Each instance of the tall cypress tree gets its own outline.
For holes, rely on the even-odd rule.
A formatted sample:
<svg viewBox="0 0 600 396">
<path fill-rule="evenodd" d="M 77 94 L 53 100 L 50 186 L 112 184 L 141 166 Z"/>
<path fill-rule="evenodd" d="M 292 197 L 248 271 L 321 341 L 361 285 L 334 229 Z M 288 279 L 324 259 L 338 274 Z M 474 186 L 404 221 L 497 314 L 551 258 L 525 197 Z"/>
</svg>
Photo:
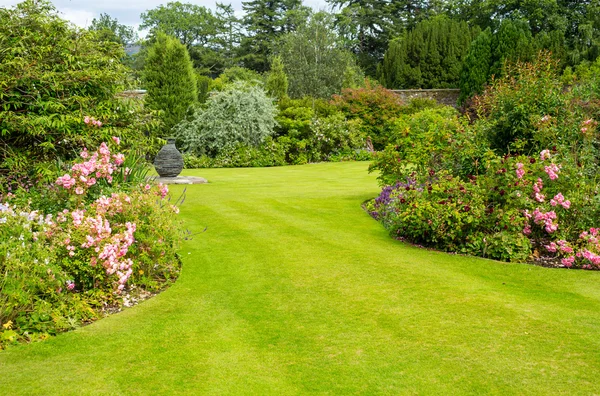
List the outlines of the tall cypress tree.
<svg viewBox="0 0 600 396">
<path fill-rule="evenodd" d="M 492 47 L 492 63 L 490 73 L 499 78 L 502 74 L 505 61 L 513 61 L 517 60 L 526 61 L 531 60 L 534 54 L 532 35 L 527 22 L 523 21 L 503 20 L 498 30 L 493 38 Z"/>
<path fill-rule="evenodd" d="M 532 59 L 538 45 L 540 50 L 546 47 L 555 48 L 560 40 L 560 33 L 556 34 L 540 36 L 539 41 L 535 42 L 527 23 L 523 21 L 503 20 L 494 35 L 489 28 L 480 34 L 470 47 L 464 63 L 460 82 L 461 94 L 458 101 L 462 103 L 468 98 L 475 94 L 482 92 L 483 88 L 492 76 L 499 77 L 504 73 L 504 66 L 506 62 L 527 61 Z"/>
<path fill-rule="evenodd" d="M 143 78 L 147 92 L 145 103 L 146 107 L 153 110 L 163 110 L 162 118 L 165 128 L 164 132 L 169 133 L 173 127 L 183 119 L 189 106 L 197 101 L 197 89 L 193 65 L 186 47 L 178 39 L 168 36 L 160 31 L 156 36 L 156 41 L 149 49 L 144 68 Z"/>
<path fill-rule="evenodd" d="M 265 87 L 267 92 L 270 96 L 280 100 L 287 96 L 288 88 L 288 79 L 285 73 L 284 69 L 284 65 L 282 61 L 281 56 L 275 56 L 272 60 L 271 65 L 271 69 L 267 75 Z"/>
<path fill-rule="evenodd" d="M 490 67 L 492 60 L 492 36 L 491 29 L 489 28 L 480 33 L 471 44 L 468 52 L 465 58 L 461 72 L 460 85 L 461 92 L 459 98 L 459 103 L 464 103 L 464 101 L 475 94 L 481 93 L 490 75 Z"/>
</svg>

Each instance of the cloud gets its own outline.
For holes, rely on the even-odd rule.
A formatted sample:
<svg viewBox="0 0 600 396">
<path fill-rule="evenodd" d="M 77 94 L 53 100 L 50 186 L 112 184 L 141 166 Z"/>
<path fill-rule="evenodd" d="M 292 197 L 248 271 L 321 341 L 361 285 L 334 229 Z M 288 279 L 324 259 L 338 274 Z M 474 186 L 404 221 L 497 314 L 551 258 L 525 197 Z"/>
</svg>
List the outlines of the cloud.
<svg viewBox="0 0 600 396">
<path fill-rule="evenodd" d="M 92 21 L 95 17 L 94 13 L 90 11 L 67 8 L 63 8 L 60 12 L 61 17 L 67 20 L 80 27 L 88 27 L 91 25 Z"/>
</svg>

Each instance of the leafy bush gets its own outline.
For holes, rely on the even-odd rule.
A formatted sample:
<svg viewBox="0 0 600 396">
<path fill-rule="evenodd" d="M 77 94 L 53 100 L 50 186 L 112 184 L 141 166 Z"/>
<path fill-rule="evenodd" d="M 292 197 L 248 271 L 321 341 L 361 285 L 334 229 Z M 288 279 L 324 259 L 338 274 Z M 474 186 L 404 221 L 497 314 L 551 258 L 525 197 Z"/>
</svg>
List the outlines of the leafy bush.
<svg viewBox="0 0 600 396">
<path fill-rule="evenodd" d="M 179 274 L 179 264 L 175 254 L 180 235 L 177 223 L 173 221 L 173 212 L 178 212 L 178 208 L 167 203 L 168 191 L 167 186 L 134 183 L 129 179 L 142 176 L 139 170 L 126 167 L 127 161 L 123 154 L 112 154 L 107 143 L 103 143 L 95 153 L 81 152 L 82 161 L 75 164 L 48 189 L 55 201 L 54 211 L 42 212 L 23 202 L 32 196 L 9 193 L 0 202 L 0 271 L 5 274 L 0 283 L 0 347 L 19 340 L 30 341 L 70 329 L 100 317 L 102 308 L 121 305 L 120 294 L 132 285 L 155 292 Z M 116 137 L 113 146 L 120 142 Z"/>
<path fill-rule="evenodd" d="M 427 109 L 412 115 L 405 115 L 398 118 L 390 129 L 390 144 L 382 151 L 376 154 L 374 163 L 369 167 L 370 171 L 382 171 L 378 179 L 385 185 L 393 184 L 398 180 L 405 180 L 415 173 L 435 172 L 451 169 L 454 176 L 465 178 L 470 175 L 479 173 L 481 164 L 487 148 L 484 142 L 476 139 L 476 135 L 459 120 L 456 110 L 450 107 L 442 107 L 433 109 Z"/>
<path fill-rule="evenodd" d="M 486 119 L 484 130 L 490 142 L 492 149 L 502 154 L 509 152 L 528 153 L 541 150 L 557 143 L 571 143 L 573 138 L 577 139 L 577 128 L 571 128 L 567 126 L 575 124 L 570 116 L 571 112 L 568 96 L 564 94 L 560 80 L 556 72 L 557 64 L 548 54 L 541 54 L 534 63 L 517 62 L 506 66 L 506 77 L 496 81 L 484 94 L 476 99 L 479 116 Z M 548 128 L 548 123 L 539 121 L 545 118 L 551 118 L 558 128 Z"/>
<path fill-rule="evenodd" d="M 375 150 L 383 149 L 387 143 L 389 128 L 392 122 L 406 111 L 405 105 L 399 97 L 391 91 L 379 86 L 373 86 L 369 85 L 365 88 L 351 89 L 344 89 L 342 94 L 334 96 L 332 103 L 350 119 L 360 119 L 362 122 L 361 129 L 364 134 L 372 139 Z"/>
<path fill-rule="evenodd" d="M 236 82 L 243 82 L 249 85 L 255 85 L 262 86 L 263 82 L 263 78 L 260 74 L 253 70 L 242 67 L 236 66 L 225 69 L 218 77 L 211 81 L 209 87 L 209 91 L 223 91 L 230 85 Z"/>
<path fill-rule="evenodd" d="M 144 66 L 143 79 L 147 94 L 145 98 L 145 103 L 148 108 L 162 112 L 161 117 L 164 124 L 164 133 L 169 134 L 172 128 L 183 119 L 189 107 L 198 101 L 196 77 L 191 59 L 186 47 L 176 38 L 170 37 L 163 33 L 159 32 L 154 43 L 149 49 Z"/>
<path fill-rule="evenodd" d="M 216 93 L 208 98 L 205 107 L 198 108 L 190 118 L 180 123 L 174 130 L 183 145 L 184 149 L 198 155 L 206 154 L 214 156 L 231 144 L 241 143 L 252 146 L 258 146 L 269 136 L 273 135 L 274 131 L 277 109 L 272 100 L 267 96 L 262 88 L 241 82 L 235 82 L 223 91 Z"/>
<path fill-rule="evenodd" d="M 380 180 L 386 185 L 379 197 L 366 206 L 396 236 L 444 250 L 471 254 L 508 261 L 540 261 L 545 264 L 573 268 L 600 269 L 600 248 L 597 223 L 600 213 L 597 176 L 599 154 L 598 150 L 597 121 L 589 117 L 590 110 L 575 88 L 570 92 L 563 91 L 553 71 L 554 62 L 548 56 L 542 56 L 531 64 L 518 64 L 518 69 L 509 68 L 506 76 L 492 85 L 478 100 L 481 118 L 473 124 L 458 120 L 455 115 L 436 109 L 398 118 L 392 133 L 396 146 L 390 145 L 376 159 L 371 169 L 381 170 Z M 487 135 L 489 140 L 480 138 Z"/>
<path fill-rule="evenodd" d="M 49 2 L 28 0 L 11 9 L 0 7 L 0 79 L 2 86 L 2 95 L 0 111 L 0 132 L 3 143 L 0 147 L 0 173 L 9 176 L 26 176 L 33 180 L 53 180 L 58 162 L 72 160 L 83 146 L 94 147 L 113 136 L 118 136 L 128 143 L 130 148 L 141 149 L 144 153 L 157 149 L 156 133 L 157 125 L 137 100 L 118 99 L 116 95 L 127 87 L 128 71 L 121 63 L 124 53 L 120 44 L 96 41 L 93 33 L 75 28 L 68 22 L 59 18 Z M 83 123 L 85 115 L 93 116 L 105 126 L 100 129 Z M 1 182 L 0 189 L 4 190 L 10 183 Z"/>
<path fill-rule="evenodd" d="M 192 154 L 184 154 L 184 166 L 187 168 L 216 168 L 239 167 L 262 167 L 281 166 L 286 165 L 286 155 L 285 146 L 279 143 L 271 137 L 267 137 L 263 143 L 257 147 L 246 145 L 242 143 L 227 146 L 217 155 L 213 158 L 205 155 L 198 157 Z"/>
</svg>

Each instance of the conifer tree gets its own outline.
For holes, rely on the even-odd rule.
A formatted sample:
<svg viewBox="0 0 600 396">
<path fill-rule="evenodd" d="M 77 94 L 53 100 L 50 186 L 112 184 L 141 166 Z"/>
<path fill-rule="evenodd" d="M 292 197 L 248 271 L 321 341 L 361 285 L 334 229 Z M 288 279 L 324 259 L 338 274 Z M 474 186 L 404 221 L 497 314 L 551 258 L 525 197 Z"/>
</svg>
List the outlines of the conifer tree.
<svg viewBox="0 0 600 396">
<path fill-rule="evenodd" d="M 490 76 L 490 67 L 492 59 L 492 36 L 491 29 L 489 28 L 480 33 L 477 37 L 471 44 L 468 52 L 465 58 L 461 72 L 460 85 L 461 92 L 459 98 L 459 103 L 464 103 L 464 101 L 475 94 L 481 93 Z"/>
<path fill-rule="evenodd" d="M 279 100 L 287 96 L 288 86 L 288 80 L 284 70 L 284 65 L 280 56 L 275 56 L 272 60 L 271 65 L 271 69 L 268 74 L 266 80 L 266 91 L 270 96 Z"/>
<path fill-rule="evenodd" d="M 197 101 L 197 88 L 193 66 L 187 49 L 178 39 L 168 36 L 160 31 L 156 37 L 156 41 L 149 49 L 144 68 L 143 78 L 147 92 L 145 104 L 148 109 L 163 111 L 162 120 L 164 124 L 164 132 L 169 133 L 174 126 L 183 119 L 189 106 Z"/>
<path fill-rule="evenodd" d="M 517 61 L 515 60 L 527 61 L 531 60 L 534 54 L 532 35 L 528 25 L 525 21 L 521 21 L 503 20 L 498 30 L 493 38 L 492 45 L 492 63 L 490 73 L 499 78 L 503 72 L 503 68 L 506 61 Z"/>
<path fill-rule="evenodd" d="M 272 54 L 273 46 L 279 37 L 287 33 L 295 30 L 297 26 L 305 21 L 310 13 L 310 9 L 302 5 L 302 0 L 251 0 L 242 2 L 243 10 L 245 11 L 244 24 L 249 36 L 242 39 L 241 50 L 244 67 L 263 73 L 269 69 L 269 58 Z"/>
<path fill-rule="evenodd" d="M 471 28 L 464 22 L 455 21 L 442 16 L 438 16 L 418 23 L 413 30 L 406 32 L 390 43 L 385 55 L 381 70 L 380 80 L 388 88 L 451 88 L 459 86 L 460 72 L 463 59 L 473 38 L 478 32 L 478 28 Z"/>
</svg>

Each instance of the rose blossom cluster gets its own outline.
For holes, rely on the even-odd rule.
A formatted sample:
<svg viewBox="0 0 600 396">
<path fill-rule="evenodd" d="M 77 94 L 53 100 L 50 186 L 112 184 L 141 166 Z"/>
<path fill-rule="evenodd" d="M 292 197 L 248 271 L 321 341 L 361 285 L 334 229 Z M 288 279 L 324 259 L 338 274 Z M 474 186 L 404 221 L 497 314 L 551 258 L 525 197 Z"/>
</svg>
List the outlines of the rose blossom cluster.
<svg viewBox="0 0 600 396">
<path fill-rule="evenodd" d="M 118 279 L 117 293 L 123 290 L 132 272 L 133 260 L 128 257 L 129 249 L 135 240 L 134 234 L 137 227 L 134 222 L 116 223 L 111 223 L 114 216 L 132 210 L 133 200 L 128 194 L 123 192 L 101 196 L 89 205 L 87 209 L 82 206 L 71 211 L 65 209 L 57 215 L 57 229 L 65 231 L 71 236 L 73 231 L 84 238 L 76 244 L 70 240 L 76 237 L 67 237 L 63 242 L 70 258 L 76 255 L 77 244 L 81 248 L 92 252 L 90 262 L 92 266 L 101 265 L 108 275 L 115 275 Z M 73 165 L 70 173 L 58 178 L 56 184 L 77 195 L 81 195 L 100 179 L 106 179 L 110 184 L 113 180 L 112 175 L 124 161 L 123 154 L 111 154 L 106 143 L 102 143 L 94 153 L 89 153 L 85 148 L 79 155 L 84 161 Z M 163 199 L 167 196 L 169 191 L 167 185 L 159 184 L 155 190 L 148 184 L 139 188 L 143 192 L 152 192 Z M 117 137 L 113 137 L 113 142 L 119 146 L 121 140 Z"/>
<path fill-rule="evenodd" d="M 554 223 L 557 218 L 556 212 L 552 211 L 545 213 L 536 208 L 534 212 L 528 216 L 533 216 L 534 223 L 540 225 L 544 225 L 546 232 L 550 234 L 554 232 L 558 229 L 558 224 Z"/>
<path fill-rule="evenodd" d="M 542 193 L 541 195 L 541 191 L 543 188 L 543 182 L 541 178 L 538 178 L 536 182 L 533 185 L 534 197 L 536 201 L 540 202 L 544 202 L 545 198 L 545 197 Z"/>
<path fill-rule="evenodd" d="M 86 161 L 74 164 L 71 168 L 71 175 L 67 174 L 57 179 L 56 184 L 68 190 L 75 186 L 74 190 L 77 195 L 81 195 L 92 186 L 96 184 L 98 179 L 105 179 L 111 184 L 113 180 L 112 175 L 125 160 L 124 155 L 120 153 L 112 155 L 107 145 L 103 142 L 100 146 L 97 151 L 90 155 L 86 148 L 79 155 Z M 118 142 L 118 138 L 113 138 L 115 142 Z"/>
<path fill-rule="evenodd" d="M 525 173 L 524 166 L 524 164 L 519 162 L 519 163 L 516 164 L 517 168 L 516 170 L 516 174 L 519 179 L 522 179 Z"/>
<path fill-rule="evenodd" d="M 561 194 L 563 193 L 558 193 L 552 200 L 551 198 L 550 204 L 554 207 L 558 205 L 560 205 L 566 209 L 569 209 L 571 204 L 570 200 L 565 200 L 563 195 Z"/>
<path fill-rule="evenodd" d="M 567 268 L 572 268 L 578 261 L 582 269 L 600 268 L 600 228 L 592 228 L 581 233 L 578 240 L 571 243 L 564 239 L 553 240 L 543 245 L 548 252 L 556 254 L 560 259 L 561 264 Z M 531 213 L 527 210 L 523 211 L 526 223 L 522 233 L 529 236 L 532 232 L 531 221 L 535 224 L 542 226 L 548 234 L 555 234 L 558 229 L 558 216 L 554 210 L 546 211 L 539 206 Z M 548 203 L 553 207 L 561 207 L 567 210 L 571 208 L 571 201 L 565 198 L 563 194 L 559 192 Z M 545 197 L 542 193 L 544 186 L 543 180 L 539 177 L 532 186 L 534 200 L 541 203 L 545 202 Z M 551 181 L 558 179 L 560 171 L 560 165 L 552 163 L 543 167 Z M 526 174 L 523 163 L 516 163 L 516 177 L 520 179 Z M 549 159 L 551 155 L 550 150 L 544 150 L 539 154 L 542 161 Z M 588 125 L 593 122 L 589 119 L 583 125 Z"/>
<path fill-rule="evenodd" d="M 555 180 L 558 179 L 558 175 L 560 172 L 560 167 L 555 164 L 550 164 L 549 166 L 545 166 L 544 169 L 547 174 L 551 180 Z"/>
<path fill-rule="evenodd" d="M 84 123 L 87 125 L 98 127 L 98 128 L 102 126 L 103 125 L 101 121 L 97 120 L 94 117 L 86 116 L 84 118 Z"/>
</svg>

